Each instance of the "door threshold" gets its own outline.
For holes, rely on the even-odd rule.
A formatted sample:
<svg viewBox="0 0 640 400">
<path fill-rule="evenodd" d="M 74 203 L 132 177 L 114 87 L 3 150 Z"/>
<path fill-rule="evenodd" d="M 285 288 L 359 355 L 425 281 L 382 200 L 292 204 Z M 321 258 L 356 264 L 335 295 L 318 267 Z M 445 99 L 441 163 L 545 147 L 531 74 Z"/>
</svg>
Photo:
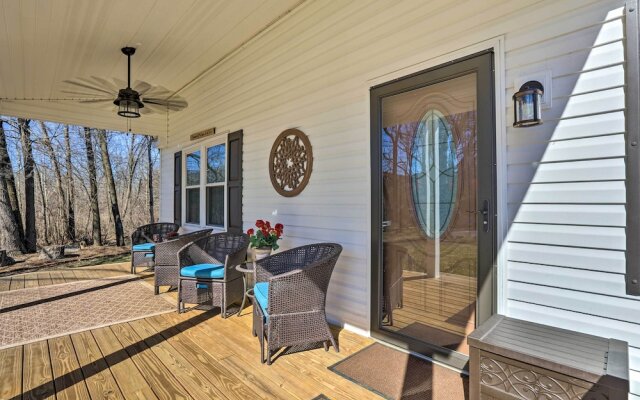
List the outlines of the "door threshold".
<svg viewBox="0 0 640 400">
<path fill-rule="evenodd" d="M 445 363 L 435 360 L 432 358 L 423 354 L 402 348 L 391 343 L 378 339 L 374 337 L 371 337 L 375 342 L 379 344 L 400 352 L 414 356 L 423 360 L 439 366 L 443 367 L 469 377 L 469 372 L 464 369 L 459 369 Z"/>
</svg>

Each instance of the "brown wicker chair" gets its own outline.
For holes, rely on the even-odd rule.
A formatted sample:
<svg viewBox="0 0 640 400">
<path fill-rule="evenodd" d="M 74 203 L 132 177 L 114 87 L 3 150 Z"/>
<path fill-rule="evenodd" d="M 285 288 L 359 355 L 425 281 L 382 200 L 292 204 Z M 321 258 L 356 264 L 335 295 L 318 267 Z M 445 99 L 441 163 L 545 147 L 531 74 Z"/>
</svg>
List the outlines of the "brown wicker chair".
<svg viewBox="0 0 640 400">
<path fill-rule="evenodd" d="M 259 338 L 261 349 L 261 362 L 265 363 L 264 350 L 264 342 L 267 341 L 267 364 L 271 365 L 271 357 L 274 352 L 283 347 L 324 342 L 324 346 L 327 351 L 329 341 L 339 353 L 339 348 L 331 332 L 326 319 L 325 309 L 326 295 L 331 275 L 342 249 L 339 244 L 327 243 L 320 243 L 294 248 L 268 257 L 256 262 L 256 284 L 254 288 L 253 334 Z"/>
<path fill-rule="evenodd" d="M 153 238 L 156 234 L 162 237 L 175 232 L 176 234 L 181 225 L 172 223 L 153 223 L 138 227 L 131 235 L 131 273 L 135 274 L 136 267 L 143 264 L 147 266 L 153 265 L 154 261 L 154 252 L 155 246 Z"/>
<path fill-rule="evenodd" d="M 206 236 L 211 232 L 211 228 L 188 233 L 181 235 L 175 239 L 156 244 L 155 249 L 155 269 L 154 285 L 155 293 L 158 294 L 160 286 L 170 286 L 177 287 L 179 279 L 179 272 L 178 251 L 187 244 Z"/>
<path fill-rule="evenodd" d="M 227 318 L 227 307 L 234 302 L 239 302 L 244 298 L 242 274 L 234 268 L 245 261 L 249 240 L 248 234 L 219 233 L 207 236 L 187 245 L 179 251 L 180 275 L 178 286 L 178 313 L 183 312 L 185 303 L 197 304 L 201 306 L 220 307 L 222 317 Z"/>
</svg>

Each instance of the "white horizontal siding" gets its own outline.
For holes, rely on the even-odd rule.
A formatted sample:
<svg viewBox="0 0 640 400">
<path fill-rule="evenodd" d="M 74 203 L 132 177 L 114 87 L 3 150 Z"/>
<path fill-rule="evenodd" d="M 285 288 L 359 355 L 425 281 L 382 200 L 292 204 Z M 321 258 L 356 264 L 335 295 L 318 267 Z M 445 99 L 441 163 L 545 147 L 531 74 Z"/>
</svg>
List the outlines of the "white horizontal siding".
<svg viewBox="0 0 640 400">
<path fill-rule="evenodd" d="M 624 20 L 621 8 L 612 3 L 602 3 L 602 9 L 588 6 L 589 11 L 576 11 L 582 18 L 579 23 L 569 18 L 571 28 L 564 33 L 551 21 L 546 24 L 546 29 L 529 38 L 524 34 L 516 35 L 513 42 L 521 44 L 507 53 L 507 85 L 513 85 L 514 77 L 527 71 L 550 70 L 552 75 L 553 107 L 542 111 L 545 124 L 529 129 L 507 128 L 509 243 L 507 249 L 507 313 L 514 317 L 626 341 L 630 344 L 631 393 L 640 394 L 640 297 L 625 295 L 625 230 L 626 224 L 625 161 L 625 97 Z M 517 88 L 510 87 L 509 95 Z"/>
<path fill-rule="evenodd" d="M 307 2 L 282 22 L 181 93 L 191 103 L 188 109 L 172 116 L 169 153 L 188 142 L 188 133 L 213 126 L 221 130 L 244 129 L 244 221 L 247 229 L 256 218 L 266 218 L 286 224 L 283 249 L 319 240 L 342 242 L 344 251 L 330 285 L 327 309 L 331 320 L 368 329 L 370 289 L 369 272 L 369 86 L 380 77 L 475 43 L 501 35 L 505 36 L 505 99 L 510 99 L 515 89 L 514 80 L 529 73 L 550 70 L 553 108 L 543 110 L 545 124 L 527 129 L 512 128 L 512 102 L 505 103 L 506 127 L 507 198 L 508 207 L 498 211 L 509 215 L 506 253 L 506 312 L 511 316 L 626 340 L 640 349 L 639 322 L 629 315 L 637 301 L 624 294 L 625 237 L 624 88 L 624 46 L 622 1 L 500 1 L 453 3 L 441 0 L 432 2 Z M 268 151 L 279 132 L 294 126 L 308 134 L 314 150 L 314 170 L 308 187 L 296 198 L 282 198 L 271 187 L 267 170 Z M 163 166 L 164 193 L 171 193 L 171 166 Z M 170 202 L 163 202 L 163 217 L 171 213 Z M 638 353 L 634 350 L 631 364 L 638 370 Z"/>
</svg>

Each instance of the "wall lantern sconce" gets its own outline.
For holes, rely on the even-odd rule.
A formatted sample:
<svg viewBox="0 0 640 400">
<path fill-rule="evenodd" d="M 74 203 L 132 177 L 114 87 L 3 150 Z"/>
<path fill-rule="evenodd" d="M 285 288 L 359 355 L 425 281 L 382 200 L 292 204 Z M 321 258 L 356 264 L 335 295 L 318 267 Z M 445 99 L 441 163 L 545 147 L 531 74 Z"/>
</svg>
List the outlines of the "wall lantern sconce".
<svg viewBox="0 0 640 400">
<path fill-rule="evenodd" d="M 544 92 L 544 89 L 541 83 L 537 81 L 528 81 L 521 86 L 519 91 L 513 95 L 514 107 L 514 127 L 527 127 L 542 124 L 541 110 L 542 108 L 542 96 Z"/>
</svg>

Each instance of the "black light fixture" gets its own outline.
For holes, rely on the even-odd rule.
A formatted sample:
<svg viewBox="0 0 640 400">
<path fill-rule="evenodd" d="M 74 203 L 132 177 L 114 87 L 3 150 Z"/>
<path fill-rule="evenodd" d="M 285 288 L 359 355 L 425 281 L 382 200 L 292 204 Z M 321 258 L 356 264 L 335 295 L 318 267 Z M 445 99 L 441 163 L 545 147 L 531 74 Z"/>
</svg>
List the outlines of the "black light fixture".
<svg viewBox="0 0 640 400">
<path fill-rule="evenodd" d="M 139 93 L 130 87 L 131 75 L 131 56 L 135 53 L 136 49 L 132 47 L 125 47 L 121 49 L 122 53 L 126 55 L 128 60 L 128 73 L 127 88 L 119 90 L 118 97 L 114 100 L 114 104 L 118 106 L 118 110 L 117 114 L 126 118 L 139 118 L 140 114 L 139 109 L 144 107 L 144 105 L 140 99 Z"/>
<path fill-rule="evenodd" d="M 542 104 L 542 96 L 544 92 L 544 89 L 541 83 L 537 81 L 528 81 L 521 86 L 519 91 L 513 95 L 514 107 L 514 127 L 527 127 L 542 124 L 542 118 L 541 114 Z"/>
</svg>

